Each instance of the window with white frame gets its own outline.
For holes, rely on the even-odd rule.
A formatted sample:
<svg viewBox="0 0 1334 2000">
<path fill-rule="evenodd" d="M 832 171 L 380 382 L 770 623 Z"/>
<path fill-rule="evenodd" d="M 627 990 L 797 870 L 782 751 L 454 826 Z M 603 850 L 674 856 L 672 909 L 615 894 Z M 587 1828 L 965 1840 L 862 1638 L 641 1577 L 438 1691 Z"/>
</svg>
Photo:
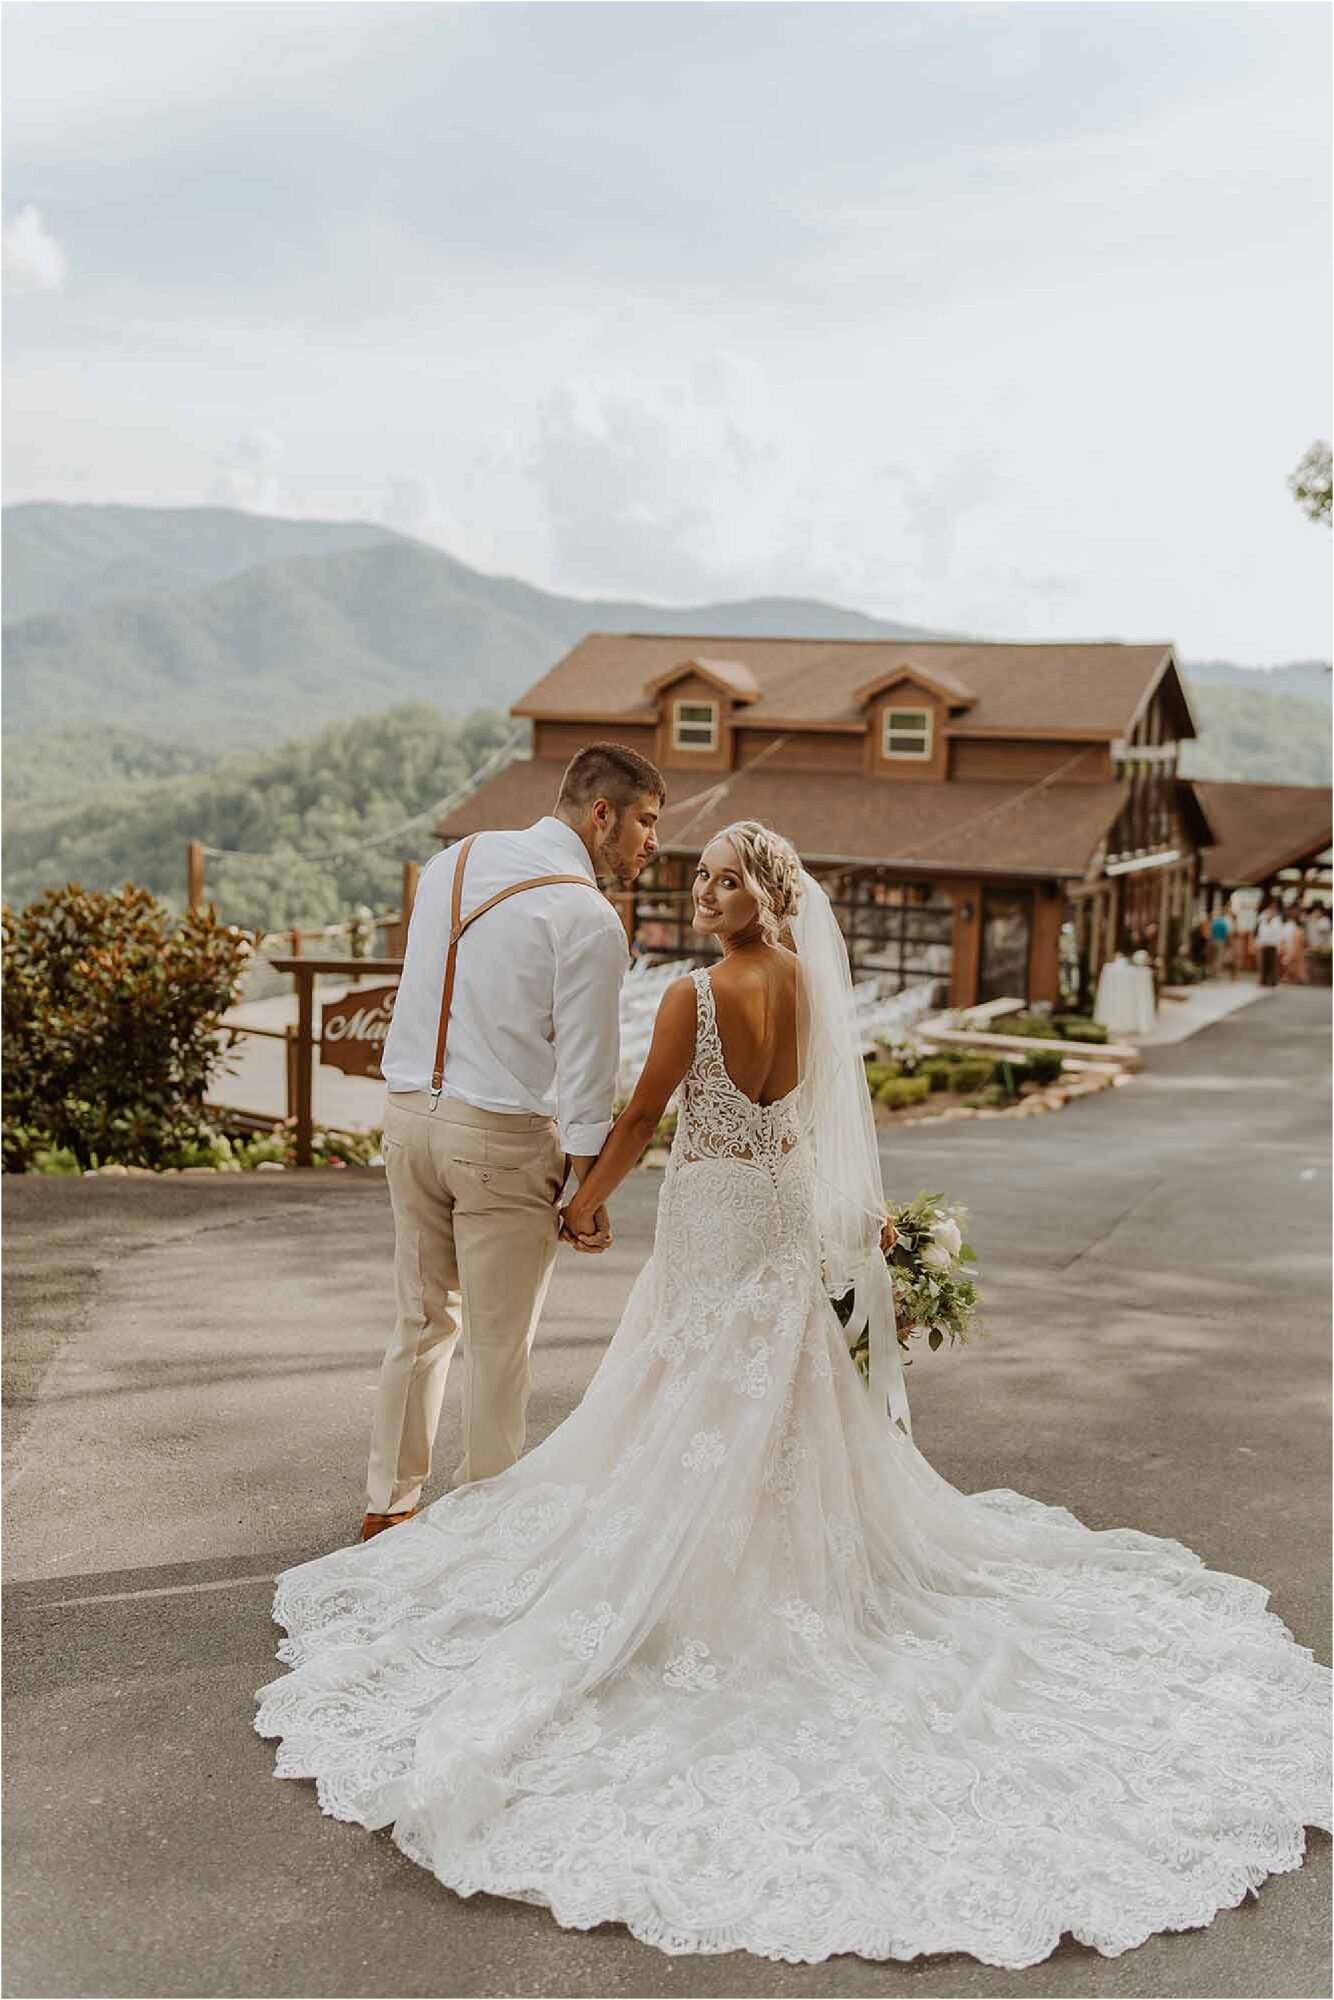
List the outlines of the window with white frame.
<svg viewBox="0 0 1334 2000">
<path fill-rule="evenodd" d="M 928 759 L 932 753 L 932 716 L 929 710 L 887 708 L 883 714 L 883 755 L 888 759 Z"/>
<path fill-rule="evenodd" d="M 698 749 L 714 749 L 718 744 L 718 706 L 716 702 L 679 700 L 675 702 L 673 708 L 673 744 L 675 748 Z"/>
</svg>

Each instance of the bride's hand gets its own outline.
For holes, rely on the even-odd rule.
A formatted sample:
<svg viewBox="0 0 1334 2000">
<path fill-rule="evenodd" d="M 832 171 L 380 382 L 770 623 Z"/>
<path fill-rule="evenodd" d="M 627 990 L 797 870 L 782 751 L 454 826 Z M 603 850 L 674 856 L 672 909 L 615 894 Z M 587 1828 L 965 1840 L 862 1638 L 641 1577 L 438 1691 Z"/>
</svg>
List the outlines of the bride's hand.
<svg viewBox="0 0 1334 2000">
<path fill-rule="evenodd" d="M 608 1248 L 613 1240 L 609 1219 L 604 1205 L 591 1212 L 581 1208 L 577 1198 L 560 1211 L 558 1232 L 561 1239 L 582 1252 L 595 1254 Z"/>
</svg>

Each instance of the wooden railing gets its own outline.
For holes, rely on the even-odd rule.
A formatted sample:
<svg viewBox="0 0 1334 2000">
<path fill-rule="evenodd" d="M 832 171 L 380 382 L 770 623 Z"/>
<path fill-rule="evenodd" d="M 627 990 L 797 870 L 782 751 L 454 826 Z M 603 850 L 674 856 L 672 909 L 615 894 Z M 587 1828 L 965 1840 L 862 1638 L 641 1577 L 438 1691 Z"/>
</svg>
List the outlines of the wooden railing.
<svg viewBox="0 0 1334 2000">
<path fill-rule="evenodd" d="M 313 1164 L 313 1069 L 319 1043 L 314 1024 L 315 978 L 324 975 L 355 976 L 382 975 L 392 979 L 402 974 L 402 957 L 373 959 L 359 958 L 307 957 L 298 955 L 269 961 L 275 971 L 294 976 L 297 998 L 297 1020 L 295 1030 L 250 1030 L 268 1036 L 280 1036 L 288 1042 L 289 1114 L 295 1116 L 295 1163 L 299 1168 Z"/>
</svg>

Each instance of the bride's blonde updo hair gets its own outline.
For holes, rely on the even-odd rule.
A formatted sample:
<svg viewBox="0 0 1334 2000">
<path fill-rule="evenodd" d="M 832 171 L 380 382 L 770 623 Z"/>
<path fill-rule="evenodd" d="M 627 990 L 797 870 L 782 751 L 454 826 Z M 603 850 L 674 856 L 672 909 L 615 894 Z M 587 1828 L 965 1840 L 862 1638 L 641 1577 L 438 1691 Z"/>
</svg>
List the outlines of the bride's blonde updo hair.
<svg viewBox="0 0 1334 2000">
<path fill-rule="evenodd" d="M 726 839 L 736 852 L 741 879 L 747 891 L 755 898 L 762 932 L 767 942 L 778 943 L 781 932 L 799 908 L 801 893 L 801 862 L 794 848 L 784 837 L 752 818 L 732 823 L 713 836 L 709 844 Z"/>
</svg>

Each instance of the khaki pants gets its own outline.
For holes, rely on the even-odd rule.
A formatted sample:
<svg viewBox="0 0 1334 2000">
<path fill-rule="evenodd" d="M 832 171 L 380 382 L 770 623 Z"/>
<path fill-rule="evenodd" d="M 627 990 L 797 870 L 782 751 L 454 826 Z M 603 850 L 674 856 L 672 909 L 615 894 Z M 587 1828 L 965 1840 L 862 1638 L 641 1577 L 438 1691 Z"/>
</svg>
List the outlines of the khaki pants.
<svg viewBox="0 0 1334 2000">
<path fill-rule="evenodd" d="M 427 1476 L 450 1362 L 461 1331 L 464 1335 L 463 1454 L 451 1484 L 491 1477 L 514 1463 L 523 1450 L 529 1383 L 529 1351 L 554 1263 L 557 1244 L 557 1206 L 568 1166 L 552 1121 L 544 1117 L 490 1112 L 442 1096 L 434 1113 L 427 1092 L 395 1092 L 388 1096 L 383 1150 L 396 1228 L 395 1284 L 397 1315 L 379 1377 L 367 1480 L 366 1511 L 386 1514 L 417 1506 Z"/>
</svg>

